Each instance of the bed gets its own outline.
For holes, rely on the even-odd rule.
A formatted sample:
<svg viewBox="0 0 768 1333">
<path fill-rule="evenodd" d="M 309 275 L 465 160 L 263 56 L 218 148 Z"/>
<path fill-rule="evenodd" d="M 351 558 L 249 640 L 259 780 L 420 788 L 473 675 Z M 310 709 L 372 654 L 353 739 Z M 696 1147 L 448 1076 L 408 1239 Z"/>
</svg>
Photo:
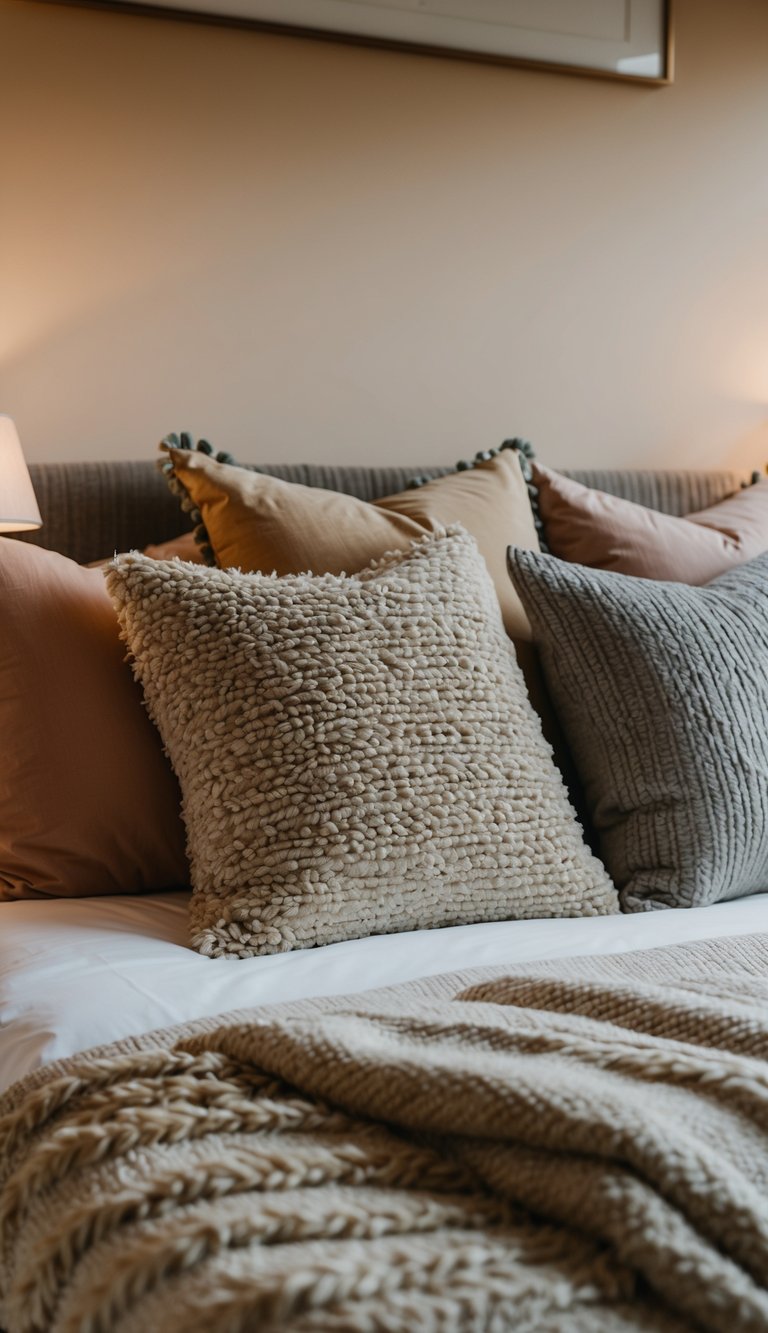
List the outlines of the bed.
<svg viewBox="0 0 768 1333">
<path fill-rule="evenodd" d="M 690 1111 L 691 1087 L 739 1057 L 760 1054 L 732 1035 L 744 1021 L 754 1037 L 763 1002 L 768 930 L 767 892 L 706 907 L 622 915 L 504 921 L 383 935 L 239 961 L 203 957 L 189 947 L 187 891 L 3 903 L 0 939 L 0 1064 L 5 1160 L 0 1226 L 5 1236 L 2 1307 L 7 1330 L 182 1330 L 422 1328 L 576 1330 L 762 1329 L 768 1326 L 764 1278 L 768 1225 L 761 1200 L 738 1196 L 751 1169 L 757 1189 L 768 1187 L 768 1153 L 756 1134 L 768 1095 L 753 1088 L 757 1111 L 712 1094 L 711 1120 L 701 1113 L 689 1164 L 675 1122 Z M 175 536 L 186 522 L 151 463 L 35 465 L 31 468 L 45 526 L 26 537 L 83 563 Z M 714 1035 L 702 1067 L 661 1090 L 649 1113 L 648 1140 L 660 1163 L 657 1174 L 626 1145 L 590 1176 L 578 1070 L 559 1047 L 565 1030 L 585 1052 L 599 1112 L 591 1133 L 604 1133 L 611 1104 L 632 1119 L 614 1084 L 593 1025 L 599 1015 L 622 1034 L 623 1059 L 646 1059 L 654 1032 L 683 1067 L 711 1022 Z M 713 504 L 740 484 L 732 473 L 570 473 L 585 483 L 674 515 Z M 521 1094 L 531 1057 L 553 1061 L 532 1125 L 510 1147 L 499 1124 L 493 1054 L 512 1041 L 510 1099 Z M 298 468 L 265 468 L 274 475 L 371 499 L 398 490 L 423 469 Z M 695 1242 L 680 1220 L 698 1215 L 696 1171 L 722 1171 L 737 1183 L 717 1203 L 744 1241 L 729 1243 L 703 1221 Z M 652 1255 L 640 1256 L 613 1231 L 612 1210 L 623 1192 L 647 1177 L 664 1206 L 636 1197 L 638 1235 L 656 1229 Z M 202 1115 L 221 1115 L 217 1143 L 228 1141 L 244 1178 L 238 1185 L 191 1187 L 217 1171 L 196 1128 Z M 447 1103 L 472 1105 L 471 1122 L 446 1124 L 426 1093 L 445 1086 Z M 119 1100 L 108 1112 L 126 1137 L 113 1161 L 104 1152 L 106 1088 Z M 448 1031 L 435 1006 L 448 998 L 479 1017 Z M 643 1017 L 663 986 L 675 993 L 674 1020 Z M 147 1181 L 175 1174 L 174 1207 L 149 1199 Z M 158 1135 L 145 1117 L 182 1107 L 179 1125 Z M 395 1071 L 409 1091 L 393 1110 L 386 1096 Z M 715 1167 L 716 1146 L 737 1123 L 743 1132 Z M 330 1056 L 349 1075 L 341 1090 L 326 1081 Z M 561 1202 L 557 1182 L 570 1172 L 577 1205 Z M 247 1212 L 255 1171 L 266 1212 Z M 244 1149 L 259 1120 L 259 1170 Z M 509 1019 L 508 1004 L 525 1004 L 526 1029 Z M 308 1187 L 316 1186 L 323 1223 L 315 1225 Z M 573 1077 L 574 1094 L 565 1114 L 561 1088 Z M 519 1211 L 549 1219 L 533 1231 Z M 536 1118 L 553 1126 L 549 1140 L 537 1136 Z M 95 1179 L 109 1204 L 92 1207 Z M 522 986 L 526 999 L 509 1001 L 508 986 Z M 659 945 L 670 946 L 669 963 L 656 961 Z M 643 1085 L 662 1075 L 643 1065 Z M 78 1169 L 92 1172 L 81 1196 Z M 492 1064 L 476 1064 L 481 1047 Z"/>
<path fill-rule="evenodd" d="M 203 958 L 188 946 L 187 893 L 172 892 L 150 895 L 3 904 L 0 943 L 0 1091 L 45 1064 L 109 1042 L 232 1010 L 324 996 L 350 994 L 429 976 L 472 968 L 649 949 L 659 943 L 660 925 L 655 914 L 488 923 L 380 936 L 238 962 Z M 725 936 L 739 937 L 768 932 L 768 893 L 705 908 L 665 912 L 662 941 L 673 944 Z"/>
</svg>

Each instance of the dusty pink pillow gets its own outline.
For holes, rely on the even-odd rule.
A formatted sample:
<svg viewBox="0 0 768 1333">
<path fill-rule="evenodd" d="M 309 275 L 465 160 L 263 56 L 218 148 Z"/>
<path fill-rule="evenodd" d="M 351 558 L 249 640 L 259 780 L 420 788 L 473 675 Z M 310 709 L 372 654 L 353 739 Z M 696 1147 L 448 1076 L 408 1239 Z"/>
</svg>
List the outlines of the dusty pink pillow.
<svg viewBox="0 0 768 1333">
<path fill-rule="evenodd" d="M 553 554 L 569 562 L 657 580 L 703 585 L 730 569 L 768 550 L 768 480 L 761 480 L 705 510 L 682 517 L 671 516 L 582 485 L 533 462 L 532 467 L 547 544 Z"/>
<path fill-rule="evenodd" d="M 116 617 L 101 571 L 82 567 L 60 555 L 7 537 L 0 542 L 0 899 L 133 893 L 188 883 L 178 785 L 124 658 Z"/>
</svg>

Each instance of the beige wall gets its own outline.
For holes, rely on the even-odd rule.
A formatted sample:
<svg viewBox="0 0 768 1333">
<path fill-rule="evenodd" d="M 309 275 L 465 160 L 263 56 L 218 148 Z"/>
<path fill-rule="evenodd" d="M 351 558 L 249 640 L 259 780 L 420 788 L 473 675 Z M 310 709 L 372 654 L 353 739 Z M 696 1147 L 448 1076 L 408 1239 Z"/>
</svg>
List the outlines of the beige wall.
<svg viewBox="0 0 768 1333">
<path fill-rule="evenodd" d="M 0 409 L 14 415 L 30 460 L 149 455 L 162 432 L 182 426 L 250 459 L 452 462 L 515 433 L 526 435 L 556 464 L 758 466 L 768 458 L 768 4 L 760 0 L 677 0 L 677 83 L 661 90 L 10 0 L 0 0 Z"/>
</svg>

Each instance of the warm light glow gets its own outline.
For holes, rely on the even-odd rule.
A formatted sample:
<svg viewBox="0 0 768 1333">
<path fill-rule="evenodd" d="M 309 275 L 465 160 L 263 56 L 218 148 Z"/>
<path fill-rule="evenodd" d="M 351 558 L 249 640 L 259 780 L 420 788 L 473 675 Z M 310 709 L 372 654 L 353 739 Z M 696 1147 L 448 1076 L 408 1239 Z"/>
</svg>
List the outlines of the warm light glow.
<svg viewBox="0 0 768 1333">
<path fill-rule="evenodd" d="M 723 465 L 731 468 L 745 475 L 751 475 L 754 471 L 764 475 L 768 469 L 768 419 L 764 416 L 733 440 L 723 460 Z"/>
<path fill-rule="evenodd" d="M 38 528 L 43 524 L 15 425 L 9 416 L 0 414 L 0 532 L 24 531 Z"/>
</svg>

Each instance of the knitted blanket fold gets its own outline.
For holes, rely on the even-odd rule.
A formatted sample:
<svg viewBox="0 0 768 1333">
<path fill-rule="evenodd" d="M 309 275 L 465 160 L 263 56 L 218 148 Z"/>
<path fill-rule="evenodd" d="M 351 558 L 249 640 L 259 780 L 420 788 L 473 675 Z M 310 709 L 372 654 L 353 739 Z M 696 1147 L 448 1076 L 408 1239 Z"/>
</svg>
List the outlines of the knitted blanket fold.
<svg viewBox="0 0 768 1333">
<path fill-rule="evenodd" d="M 768 1318 L 768 935 L 506 969 L 483 969 L 356 996 L 243 1012 L 65 1060 L 18 1085 L 0 1101 L 0 1320 L 7 1333 L 242 1333 L 252 1330 L 367 1332 L 516 1330 L 520 1333 L 680 1333 L 684 1330 L 765 1333 Z"/>
</svg>

